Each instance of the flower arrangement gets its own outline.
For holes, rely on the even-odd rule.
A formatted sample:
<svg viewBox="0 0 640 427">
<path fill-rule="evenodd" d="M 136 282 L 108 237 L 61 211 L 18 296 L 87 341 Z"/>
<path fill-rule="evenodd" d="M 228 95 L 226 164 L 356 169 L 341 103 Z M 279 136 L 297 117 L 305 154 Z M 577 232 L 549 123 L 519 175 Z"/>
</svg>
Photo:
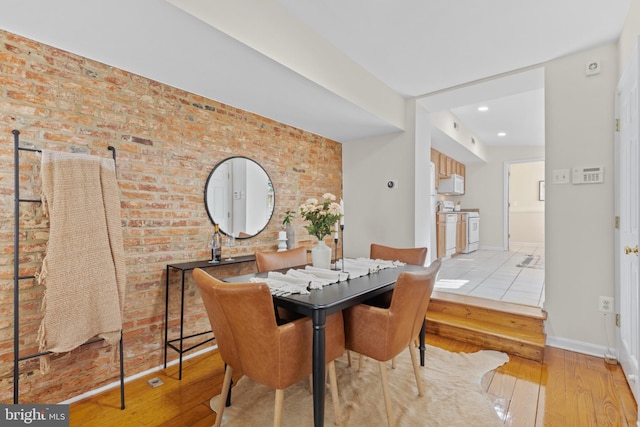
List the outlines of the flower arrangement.
<svg viewBox="0 0 640 427">
<path fill-rule="evenodd" d="M 321 241 L 334 230 L 331 229 L 337 221 L 343 216 L 340 204 L 336 202 L 336 196 L 330 193 L 325 193 L 322 197 L 323 200 L 319 202 L 316 198 L 309 198 L 305 203 L 300 206 L 300 216 L 311 224 L 305 226 L 309 234 L 315 236 Z"/>
</svg>

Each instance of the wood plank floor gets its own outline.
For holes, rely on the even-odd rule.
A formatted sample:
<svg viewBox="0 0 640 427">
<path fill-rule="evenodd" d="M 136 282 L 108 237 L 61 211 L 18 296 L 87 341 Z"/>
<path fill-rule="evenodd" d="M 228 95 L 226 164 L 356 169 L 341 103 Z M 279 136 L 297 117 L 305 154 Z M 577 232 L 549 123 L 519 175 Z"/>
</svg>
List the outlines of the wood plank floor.
<svg viewBox="0 0 640 427">
<path fill-rule="evenodd" d="M 512 356 L 507 364 L 485 375 L 483 384 L 505 426 L 549 426 L 566 427 L 611 426 L 634 427 L 637 421 L 637 406 L 627 385 L 622 371 L 618 365 L 609 365 L 599 358 L 567 351 L 547 346 L 543 363 Z M 182 381 L 178 381 L 177 365 L 126 384 L 126 410 L 120 410 L 119 387 L 72 405 L 70 409 L 70 426 L 121 426 L 125 425 L 146 426 L 212 426 L 216 417 L 209 407 L 209 399 L 220 391 L 223 375 L 223 364 L 217 352 L 210 352 L 185 361 Z M 479 347 L 436 336 L 428 335 L 427 343 L 451 351 L 475 352 Z M 146 381 L 153 377 L 159 377 L 165 384 L 155 388 L 150 387 Z"/>
</svg>

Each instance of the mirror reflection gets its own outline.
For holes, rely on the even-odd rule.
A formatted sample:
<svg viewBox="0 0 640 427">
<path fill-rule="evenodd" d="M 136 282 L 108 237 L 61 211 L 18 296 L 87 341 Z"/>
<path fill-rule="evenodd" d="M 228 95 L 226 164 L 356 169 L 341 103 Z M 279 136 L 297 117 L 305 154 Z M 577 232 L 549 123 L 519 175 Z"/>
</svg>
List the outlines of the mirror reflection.
<svg viewBox="0 0 640 427">
<path fill-rule="evenodd" d="M 212 171 L 206 181 L 204 195 L 206 210 L 212 222 L 219 225 L 220 231 L 225 234 L 241 238 L 253 237 L 262 231 L 268 223 L 273 213 L 275 202 L 275 196 L 272 182 L 264 169 L 257 163 L 251 159 L 244 157 L 239 156 L 226 159 L 219 163 Z"/>
</svg>

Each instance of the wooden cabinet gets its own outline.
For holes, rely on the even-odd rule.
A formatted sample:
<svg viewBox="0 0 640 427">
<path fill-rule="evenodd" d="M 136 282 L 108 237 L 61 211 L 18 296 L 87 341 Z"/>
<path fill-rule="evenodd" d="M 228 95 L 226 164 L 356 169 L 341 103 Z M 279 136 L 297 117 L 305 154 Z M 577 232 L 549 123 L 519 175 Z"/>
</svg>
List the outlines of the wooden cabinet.
<svg viewBox="0 0 640 427">
<path fill-rule="evenodd" d="M 446 256 L 446 214 L 440 213 L 437 215 L 436 230 L 436 236 L 437 258 L 441 258 Z M 467 213 L 457 214 L 456 231 L 456 248 L 455 255 L 459 254 L 466 248 L 467 222 Z"/>
<path fill-rule="evenodd" d="M 457 214 L 458 217 L 456 225 L 456 254 L 460 253 L 464 250 L 466 246 L 467 224 L 467 214 Z"/>
<path fill-rule="evenodd" d="M 434 149 L 431 149 L 431 162 L 433 162 L 435 166 L 435 184 L 436 188 L 439 188 L 439 179 L 449 178 L 453 173 L 465 177 L 465 165 L 441 153 Z"/>
<path fill-rule="evenodd" d="M 437 217 L 436 228 L 436 232 L 437 252 L 436 254 L 437 258 L 443 258 L 446 254 L 446 222 L 445 224 L 446 218 L 446 214 L 438 214 Z"/>
</svg>

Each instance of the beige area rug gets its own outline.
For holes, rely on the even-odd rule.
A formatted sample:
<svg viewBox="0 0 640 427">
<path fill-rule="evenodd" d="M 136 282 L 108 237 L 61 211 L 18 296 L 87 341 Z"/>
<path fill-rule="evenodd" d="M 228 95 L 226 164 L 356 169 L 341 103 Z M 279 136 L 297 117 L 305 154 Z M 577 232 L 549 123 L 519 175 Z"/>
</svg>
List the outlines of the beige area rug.
<svg viewBox="0 0 640 427">
<path fill-rule="evenodd" d="M 396 369 L 392 369 L 389 362 L 388 369 L 394 415 L 397 426 L 463 426 L 486 427 L 503 425 L 486 394 L 480 386 L 483 374 L 505 364 L 509 359 L 505 353 L 485 350 L 474 353 L 453 353 L 431 346 L 427 346 L 425 367 L 421 368 L 426 394 L 422 397 L 418 397 L 414 374 L 408 350 L 398 356 Z M 338 381 L 338 391 L 341 404 L 343 426 L 387 426 L 387 421 L 378 362 L 365 357 L 363 369 L 358 371 L 356 359 L 354 366 L 348 367 L 346 355 L 336 361 Z M 275 397 L 275 392 L 243 376 L 232 390 L 232 405 L 225 409 L 222 424 L 229 426 L 272 426 Z M 313 426 L 312 396 L 309 391 L 309 381 L 305 379 L 286 389 L 283 413 L 283 426 Z M 325 427 L 334 425 L 334 413 L 330 391 L 327 386 L 325 417 Z M 212 407 L 217 408 L 218 395 L 211 400 Z"/>
</svg>

